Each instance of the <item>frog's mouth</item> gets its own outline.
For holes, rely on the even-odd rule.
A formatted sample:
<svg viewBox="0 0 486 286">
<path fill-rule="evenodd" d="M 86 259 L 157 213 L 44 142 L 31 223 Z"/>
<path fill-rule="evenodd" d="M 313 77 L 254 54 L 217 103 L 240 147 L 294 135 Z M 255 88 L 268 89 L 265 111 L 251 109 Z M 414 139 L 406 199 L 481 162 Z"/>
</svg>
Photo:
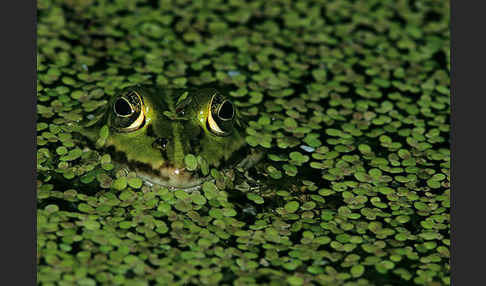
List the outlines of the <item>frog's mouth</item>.
<svg viewBox="0 0 486 286">
<path fill-rule="evenodd" d="M 130 171 L 134 171 L 137 175 L 150 185 L 159 185 L 168 188 L 172 190 L 177 189 L 188 191 L 198 190 L 202 185 L 203 183 L 212 179 L 211 175 L 203 176 L 199 171 L 190 171 L 185 168 L 179 168 L 169 163 L 165 164 L 158 168 L 154 168 L 148 164 L 136 161 L 128 161 L 123 152 L 117 152 L 112 146 L 108 147 L 109 151 L 113 156 L 112 158 L 116 161 L 123 167 Z M 241 148 L 236 152 L 234 152 L 230 158 L 224 163 L 227 163 L 225 169 L 247 169 L 253 166 L 263 157 L 263 153 L 252 149 Z"/>
<path fill-rule="evenodd" d="M 195 190 L 199 188 L 202 184 L 204 182 L 210 179 L 209 176 L 202 176 L 198 171 L 189 171 L 184 168 L 178 168 L 169 163 L 163 165 L 157 168 L 154 168 L 148 164 L 136 161 L 127 160 L 126 156 L 121 152 L 116 151 L 112 146 L 107 148 L 109 153 L 113 154 L 113 160 L 129 171 L 133 171 L 141 178 L 149 184 L 153 185 L 155 184 L 172 189 Z"/>
<path fill-rule="evenodd" d="M 163 186 L 172 189 L 181 189 L 187 191 L 198 190 L 205 181 L 211 180 L 211 176 L 202 176 L 198 171 L 189 171 L 184 168 L 177 168 L 171 165 L 166 165 L 156 170 L 155 170 L 144 164 L 140 164 L 134 168 L 137 174 L 137 175 L 149 183 Z M 246 150 L 242 149 L 233 154 L 233 155 L 228 161 L 229 165 L 226 169 L 247 169 L 253 166 L 262 159 L 264 153 L 256 150 Z M 235 160 L 241 157 L 244 156 L 244 160 Z"/>
<path fill-rule="evenodd" d="M 133 168 L 137 175 L 143 179 L 150 184 L 155 184 L 160 185 L 172 189 L 194 190 L 199 189 L 202 183 L 210 179 L 210 176 L 200 176 L 197 172 L 193 172 L 189 171 L 184 168 L 177 168 L 173 166 L 168 165 L 160 168 L 158 170 L 148 169 L 143 166 L 138 165 Z"/>
</svg>

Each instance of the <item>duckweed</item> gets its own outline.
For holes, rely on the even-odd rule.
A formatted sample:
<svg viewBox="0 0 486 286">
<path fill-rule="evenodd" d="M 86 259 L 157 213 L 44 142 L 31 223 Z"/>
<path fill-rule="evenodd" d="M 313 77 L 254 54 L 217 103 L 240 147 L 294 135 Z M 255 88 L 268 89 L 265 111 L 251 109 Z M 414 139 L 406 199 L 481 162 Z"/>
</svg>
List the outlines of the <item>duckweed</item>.
<svg viewBox="0 0 486 286">
<path fill-rule="evenodd" d="M 450 61 L 449 2 L 445 1 L 292 1 L 145 1 L 79 1 L 39 0 L 37 15 L 37 146 L 37 244 L 38 282 L 42 285 L 341 285 L 450 285 Z M 109 152 L 101 151 L 110 130 L 103 128 L 96 146 L 91 146 L 74 132 L 79 120 L 92 120 L 117 90 L 135 84 L 157 84 L 175 88 L 213 84 L 226 86 L 244 121 L 249 148 L 265 153 L 264 159 L 249 171 L 212 169 L 197 153 L 185 157 L 186 166 L 214 178 L 192 193 L 147 184 L 128 171 L 119 168 Z"/>
</svg>

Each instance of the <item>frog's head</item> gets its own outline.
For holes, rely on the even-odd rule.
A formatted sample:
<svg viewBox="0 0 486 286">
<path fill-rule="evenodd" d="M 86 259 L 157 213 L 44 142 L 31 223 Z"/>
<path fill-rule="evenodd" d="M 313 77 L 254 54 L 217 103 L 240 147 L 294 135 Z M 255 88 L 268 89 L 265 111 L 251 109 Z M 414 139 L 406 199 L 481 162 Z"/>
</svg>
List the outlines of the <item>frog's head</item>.
<svg viewBox="0 0 486 286">
<path fill-rule="evenodd" d="M 113 150 L 115 159 L 123 162 L 131 169 L 135 170 L 140 176 L 154 183 L 181 188 L 187 188 L 200 184 L 202 178 L 195 172 L 191 172 L 186 169 L 184 159 L 187 154 L 199 155 L 208 162 L 211 167 L 223 167 L 230 159 L 244 144 L 244 139 L 239 130 L 237 122 L 237 113 L 235 107 L 231 101 L 215 89 L 210 88 L 188 91 L 139 87 L 126 88 L 111 99 L 104 114 L 95 126 L 107 125 L 109 129 L 109 135 L 105 142 L 105 146 Z"/>
</svg>

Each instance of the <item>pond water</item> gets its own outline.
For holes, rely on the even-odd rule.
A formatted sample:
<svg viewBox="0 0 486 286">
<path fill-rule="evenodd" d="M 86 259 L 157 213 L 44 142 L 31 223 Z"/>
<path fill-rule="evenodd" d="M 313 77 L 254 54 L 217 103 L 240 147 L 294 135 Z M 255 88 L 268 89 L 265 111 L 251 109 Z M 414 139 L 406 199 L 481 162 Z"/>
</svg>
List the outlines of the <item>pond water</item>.
<svg viewBox="0 0 486 286">
<path fill-rule="evenodd" d="M 179 285 L 450 285 L 450 61 L 449 2 L 439 1 L 221 1 L 114 1 L 38 0 L 37 23 L 37 156 L 38 192 L 37 233 L 38 283 L 44 285 Z M 264 154 L 263 158 L 249 169 L 212 167 L 203 172 L 201 162 L 189 164 L 213 178 L 191 192 L 146 183 L 132 171 L 120 168 L 109 149 L 100 149 L 75 132 L 80 122 L 90 119 L 124 88 L 140 84 L 168 88 L 197 88 L 203 86 L 222 86 L 244 120 L 245 149 Z"/>
</svg>

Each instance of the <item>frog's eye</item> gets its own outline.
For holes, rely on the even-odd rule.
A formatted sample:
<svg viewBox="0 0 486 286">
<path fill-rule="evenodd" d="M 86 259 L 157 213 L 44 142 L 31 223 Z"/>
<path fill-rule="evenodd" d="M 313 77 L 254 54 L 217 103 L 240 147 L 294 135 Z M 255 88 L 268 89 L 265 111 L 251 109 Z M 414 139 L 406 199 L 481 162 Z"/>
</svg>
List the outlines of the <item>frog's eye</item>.
<svg viewBox="0 0 486 286">
<path fill-rule="evenodd" d="M 116 98 L 113 104 L 113 109 L 112 126 L 116 129 L 121 132 L 129 132 L 134 131 L 142 127 L 145 121 L 144 107 L 142 98 L 136 91 L 130 91 Z"/>
<path fill-rule="evenodd" d="M 233 123 L 235 115 L 235 109 L 232 103 L 217 93 L 213 97 L 210 104 L 210 110 L 208 115 L 207 124 L 208 129 L 214 134 L 220 136 L 226 136 L 231 134 L 233 127 Z"/>
<path fill-rule="evenodd" d="M 227 120 L 232 120 L 234 116 L 234 109 L 233 105 L 230 101 L 226 100 L 220 106 L 218 111 L 218 115 L 219 119 L 224 121 Z"/>
</svg>

